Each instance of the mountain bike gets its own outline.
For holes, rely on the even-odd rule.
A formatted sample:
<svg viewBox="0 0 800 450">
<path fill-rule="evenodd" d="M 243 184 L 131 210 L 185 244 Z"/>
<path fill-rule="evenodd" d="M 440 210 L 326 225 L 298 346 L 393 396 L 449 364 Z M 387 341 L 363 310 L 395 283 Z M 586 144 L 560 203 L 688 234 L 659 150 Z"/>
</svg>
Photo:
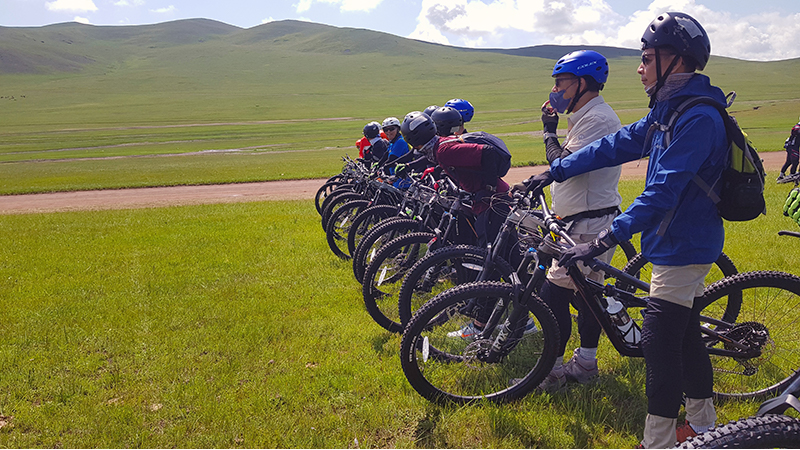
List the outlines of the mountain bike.
<svg viewBox="0 0 800 450">
<path fill-rule="evenodd" d="M 800 419 L 785 414 L 791 410 L 797 415 L 800 411 L 800 376 L 795 376 L 793 380 L 780 396 L 765 401 L 760 407 L 756 414 L 750 417 L 732 421 L 727 424 L 714 427 L 710 430 L 688 439 L 679 446 L 682 448 L 800 448 Z M 800 233 L 788 231 L 781 231 L 778 235 L 786 235 L 800 238 Z M 800 373 L 800 367 L 796 367 L 796 373 Z"/>
<path fill-rule="evenodd" d="M 403 203 L 396 216 L 384 219 L 373 226 L 362 236 L 355 248 L 352 259 L 354 276 L 359 283 L 363 282 L 364 274 L 368 265 L 375 257 L 380 248 L 392 240 L 402 235 L 414 232 L 425 232 L 434 230 L 449 206 L 449 202 L 441 199 L 457 195 L 458 188 L 453 181 L 446 177 L 435 181 L 429 186 L 425 183 L 414 183 L 409 189 Z M 428 180 L 433 175 L 428 175 L 423 179 Z"/>
<path fill-rule="evenodd" d="M 387 243 L 379 249 L 367 267 L 362 280 L 362 292 L 366 308 L 372 318 L 381 326 L 389 331 L 398 333 L 403 330 L 398 318 L 397 295 L 406 272 L 419 260 L 433 250 L 455 243 L 475 242 L 477 238 L 473 227 L 474 218 L 470 204 L 472 194 L 460 190 L 457 197 L 439 197 L 437 201 L 443 206 L 448 206 L 447 212 L 443 214 L 438 225 L 432 231 L 414 232 L 399 236 Z"/>
<path fill-rule="evenodd" d="M 352 160 L 348 154 L 341 158 L 344 162 L 342 172 L 327 179 L 325 183 L 318 189 L 315 195 L 315 205 L 317 212 L 321 215 L 323 210 L 322 205 L 325 199 L 337 189 L 345 185 L 348 185 L 358 178 L 361 178 L 362 174 L 366 169 L 362 160 Z"/>
<path fill-rule="evenodd" d="M 326 236 L 329 247 L 335 255 L 345 260 L 349 260 L 351 256 L 348 245 L 348 236 L 355 219 L 361 211 L 374 205 L 381 205 L 396 208 L 403 197 L 403 192 L 391 184 L 393 177 L 386 179 L 376 179 L 370 181 L 371 198 L 364 198 L 350 201 L 345 203 L 334 212 L 329 219 L 326 230 Z"/>
<path fill-rule="evenodd" d="M 513 271 L 512 264 L 517 263 L 524 254 L 525 249 L 538 246 L 542 238 L 542 232 L 535 221 L 531 222 L 527 211 L 537 208 L 536 198 L 524 195 L 516 188 L 512 193 L 511 209 L 494 242 L 487 248 L 466 245 L 448 246 L 430 253 L 416 263 L 408 272 L 403 280 L 397 297 L 400 321 L 403 325 L 407 324 L 414 312 L 436 295 L 456 285 L 473 281 L 502 280 L 509 282 Z M 625 264 L 629 259 L 637 254 L 635 247 L 628 240 L 618 244 L 622 252 L 621 264 Z"/>
<path fill-rule="evenodd" d="M 575 244 L 549 209 L 540 191 L 541 213 L 531 212 L 531 218 L 548 232 L 537 249 L 529 249 L 510 284 L 490 281 L 463 284 L 439 294 L 415 313 L 405 328 L 401 343 L 401 363 L 405 376 L 415 390 L 430 401 L 441 403 L 466 403 L 481 399 L 499 402 L 515 400 L 532 391 L 544 378 L 552 367 L 559 334 L 552 320 L 552 313 L 535 293 L 544 280 L 546 271 L 554 258 L 559 258 L 564 247 Z M 800 328 L 796 325 L 800 317 L 800 277 L 780 272 L 747 272 L 725 278 L 709 286 L 700 298 L 702 334 L 714 368 L 714 390 L 716 398 L 753 398 L 774 394 L 789 385 L 799 374 L 793 369 L 800 366 Z M 569 267 L 568 272 L 577 288 L 576 300 L 595 316 L 615 349 L 623 356 L 642 357 L 639 326 L 627 315 L 627 308 L 645 308 L 649 299 L 615 286 L 614 279 L 649 293 L 649 284 L 596 259 L 591 264 L 593 270 L 603 270 L 612 282 L 605 284 L 585 278 L 576 266 Z M 482 332 L 473 340 L 448 337 L 448 333 L 463 327 L 477 316 L 476 306 L 480 303 L 494 305 L 490 318 Z M 535 268 L 525 285 L 518 274 L 530 267 Z M 538 332 L 525 334 L 526 322 L 534 321 Z M 613 314 L 608 311 L 619 302 L 625 307 Z"/>
</svg>

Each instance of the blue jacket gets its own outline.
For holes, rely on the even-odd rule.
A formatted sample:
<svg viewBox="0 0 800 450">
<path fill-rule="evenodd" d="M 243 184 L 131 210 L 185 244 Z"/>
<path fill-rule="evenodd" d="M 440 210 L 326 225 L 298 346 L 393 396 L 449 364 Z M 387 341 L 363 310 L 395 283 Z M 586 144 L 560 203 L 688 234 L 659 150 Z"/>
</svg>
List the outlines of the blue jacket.
<svg viewBox="0 0 800 450">
<path fill-rule="evenodd" d="M 714 203 L 693 180 L 695 173 L 710 186 L 718 180 L 728 160 L 727 139 L 723 120 L 719 112 L 711 105 L 701 104 L 693 107 L 680 116 L 673 129 L 670 145 L 664 149 L 664 132 L 656 129 L 649 143 L 644 140 L 653 122 L 665 124 L 676 107 L 688 97 L 706 95 L 725 105 L 725 96 L 719 88 L 711 85 L 708 77 L 697 73 L 685 87 L 665 101 L 658 102 L 644 118 L 594 142 L 562 159 L 556 159 L 551 165 L 551 172 L 555 180 L 560 182 L 570 177 L 596 169 L 620 164 L 649 156 L 644 190 L 625 211 L 612 222 L 611 230 L 618 240 L 630 239 L 632 235 L 641 232 L 642 253 L 654 264 L 673 266 L 713 263 L 721 253 L 724 242 L 724 227 Z M 664 220 L 674 208 L 672 219 Z M 667 227 L 658 233 L 663 221 Z"/>
<path fill-rule="evenodd" d="M 398 133 L 394 141 L 390 143 L 388 151 L 389 159 L 394 159 L 404 155 L 408 152 L 410 148 L 402 136 Z"/>
</svg>

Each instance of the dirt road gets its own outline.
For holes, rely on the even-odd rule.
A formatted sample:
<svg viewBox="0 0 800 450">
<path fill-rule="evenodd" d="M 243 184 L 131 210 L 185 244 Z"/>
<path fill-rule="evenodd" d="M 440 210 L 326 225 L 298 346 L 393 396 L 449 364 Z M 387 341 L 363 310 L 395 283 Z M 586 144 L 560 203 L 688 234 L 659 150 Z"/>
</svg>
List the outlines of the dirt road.
<svg viewBox="0 0 800 450">
<path fill-rule="evenodd" d="M 318 189 L 324 183 L 325 179 L 314 179 L 215 185 L 167 187 L 67 192 L 59 193 L 0 196 L 0 214 L 14 214 L 92 210 L 147 208 L 180 205 L 279 200 L 312 199 Z M 531 175 L 542 172 L 545 166 L 512 168 L 504 179 L 511 184 L 517 183 Z M 643 178 L 648 161 L 634 162 L 623 164 L 623 178 Z M 783 165 L 785 152 L 765 152 L 760 154 L 767 170 L 777 170 Z"/>
</svg>

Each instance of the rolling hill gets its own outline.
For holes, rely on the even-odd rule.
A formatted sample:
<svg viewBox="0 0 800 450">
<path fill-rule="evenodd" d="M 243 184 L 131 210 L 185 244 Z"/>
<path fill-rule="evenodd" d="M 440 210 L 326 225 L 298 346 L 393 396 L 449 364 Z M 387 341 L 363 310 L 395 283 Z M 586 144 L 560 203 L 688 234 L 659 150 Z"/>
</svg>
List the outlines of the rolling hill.
<svg viewBox="0 0 800 450">
<path fill-rule="evenodd" d="M 511 49 L 471 49 L 445 46 L 408 39 L 385 33 L 363 29 L 343 28 L 292 20 L 276 21 L 246 29 L 207 19 L 188 19 L 151 25 L 131 26 L 94 26 L 72 22 L 39 27 L 0 27 L 0 74 L 37 74 L 79 71 L 90 66 L 107 64 L 146 53 L 155 49 L 200 46 L 211 40 L 233 47 L 268 45 L 277 49 L 309 53 L 348 55 L 379 53 L 387 56 L 412 55 L 426 52 L 449 51 L 456 53 L 492 53 L 516 56 L 556 59 L 563 54 L 582 47 L 545 45 Z M 611 47 L 594 47 L 610 58 L 638 55 L 638 51 Z"/>
</svg>

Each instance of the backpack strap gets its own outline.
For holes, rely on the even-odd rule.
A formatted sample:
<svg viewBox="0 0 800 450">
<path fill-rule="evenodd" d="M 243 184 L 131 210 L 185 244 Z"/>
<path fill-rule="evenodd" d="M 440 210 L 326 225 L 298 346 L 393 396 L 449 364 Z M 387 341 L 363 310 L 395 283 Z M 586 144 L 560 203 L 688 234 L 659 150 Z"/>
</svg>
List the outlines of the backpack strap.
<svg viewBox="0 0 800 450">
<path fill-rule="evenodd" d="M 654 126 L 658 125 L 657 129 L 664 132 L 664 148 L 668 147 L 671 141 L 672 132 L 675 124 L 681 115 L 691 108 L 701 103 L 710 105 L 715 107 L 720 113 L 727 130 L 728 125 L 725 120 L 727 113 L 723 114 L 724 110 L 720 111 L 721 106 L 713 99 L 708 96 L 698 96 L 689 98 L 678 105 L 670 116 L 666 125 L 662 125 L 655 122 L 648 131 L 645 143 L 648 143 L 654 131 Z M 710 199 L 716 204 L 721 200 L 713 189 L 721 178 L 720 176 L 711 186 L 696 173 L 692 181 L 705 192 Z M 669 224 L 671 222 L 680 203 L 680 199 L 677 204 L 667 212 L 657 231 L 657 235 L 662 236 L 664 235 Z"/>
</svg>

